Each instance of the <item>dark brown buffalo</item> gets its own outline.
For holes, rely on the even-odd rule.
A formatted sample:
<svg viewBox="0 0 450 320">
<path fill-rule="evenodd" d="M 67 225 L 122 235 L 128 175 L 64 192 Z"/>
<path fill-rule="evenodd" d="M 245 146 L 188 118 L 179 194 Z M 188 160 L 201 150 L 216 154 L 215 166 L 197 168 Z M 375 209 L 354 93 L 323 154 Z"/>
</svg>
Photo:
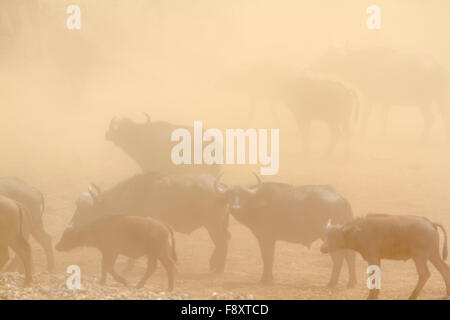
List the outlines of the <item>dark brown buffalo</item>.
<svg viewBox="0 0 450 320">
<path fill-rule="evenodd" d="M 9 260 L 8 247 L 11 247 L 21 259 L 23 261 L 25 269 L 25 286 L 32 282 L 31 261 L 31 249 L 28 243 L 23 236 L 22 231 L 24 208 L 17 202 L 4 196 L 0 195 L 0 271 L 5 264 Z"/>
<path fill-rule="evenodd" d="M 126 280 L 115 272 L 114 265 L 118 255 L 123 255 L 135 259 L 143 256 L 147 256 L 147 269 L 143 277 L 137 285 L 137 288 L 141 288 L 156 269 L 158 260 L 162 263 L 168 274 L 168 290 L 173 290 L 174 285 L 175 263 L 176 259 L 174 235 L 172 229 L 167 225 L 161 223 L 154 219 L 148 217 L 132 216 L 109 216 L 100 219 L 91 225 L 80 227 L 70 227 L 65 230 L 61 239 L 56 246 L 57 251 L 67 251 L 79 246 L 93 247 L 99 249 L 102 254 L 102 267 L 101 284 L 105 284 L 108 272 L 113 276 L 115 280 L 126 285 Z"/>
<path fill-rule="evenodd" d="M 257 176 L 259 184 L 249 188 L 245 186 L 229 186 L 219 183 L 220 175 L 216 180 L 216 191 L 229 201 L 231 215 L 238 221 L 248 227 L 257 239 L 260 247 L 263 263 L 263 273 L 261 283 L 269 283 L 273 281 L 272 269 L 274 260 L 275 247 L 276 241 L 283 241 L 302 244 L 309 247 L 314 242 L 322 237 L 325 232 L 328 219 L 344 222 L 351 220 L 353 215 L 350 203 L 330 186 L 295 186 L 283 183 L 264 182 Z M 331 278 L 328 285 L 331 287 L 337 284 L 344 259 L 346 259 L 349 270 L 349 277 L 348 286 L 352 287 L 356 284 L 355 267 L 355 253 L 350 250 L 341 250 L 330 255 L 333 262 Z"/>
<path fill-rule="evenodd" d="M 0 180 L 0 194 L 18 202 L 25 208 L 24 223 L 23 233 L 26 240 L 31 234 L 36 241 L 41 245 L 45 252 L 47 258 L 48 270 L 51 271 L 54 269 L 54 260 L 51 236 L 45 230 L 43 222 L 43 217 L 45 206 L 44 198 L 42 194 L 39 190 L 18 178 L 14 177 L 2 177 Z M 15 257 L 7 267 L 7 271 L 14 271 L 19 267 L 21 267 L 19 258 Z"/>
<path fill-rule="evenodd" d="M 424 217 L 412 216 L 404 216 L 381 214 L 371 214 L 342 225 L 333 225 L 329 222 L 321 251 L 325 253 L 331 253 L 337 250 L 350 249 L 357 251 L 371 265 L 380 266 L 381 259 L 404 260 L 413 259 L 419 275 L 419 280 L 409 299 L 416 299 L 430 275 L 427 265 L 427 260 L 431 262 L 442 275 L 445 282 L 448 296 L 450 296 L 450 268 L 444 261 L 448 256 L 447 243 L 447 235 L 442 225 L 431 221 Z M 441 228 L 444 234 L 444 245 L 442 254 L 443 260 L 439 252 L 439 234 L 437 228 Z M 371 289 L 368 298 L 376 299 L 379 293 L 379 289 Z"/>
</svg>

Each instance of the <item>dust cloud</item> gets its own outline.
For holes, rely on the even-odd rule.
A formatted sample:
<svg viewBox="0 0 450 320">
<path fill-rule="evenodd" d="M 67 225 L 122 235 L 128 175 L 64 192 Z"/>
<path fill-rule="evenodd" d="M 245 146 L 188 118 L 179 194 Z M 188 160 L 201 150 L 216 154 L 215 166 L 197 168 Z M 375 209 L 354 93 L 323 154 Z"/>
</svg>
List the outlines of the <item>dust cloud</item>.
<svg viewBox="0 0 450 320">
<path fill-rule="evenodd" d="M 277 181 L 295 184 L 330 184 L 350 200 L 355 215 L 377 212 L 426 216 L 441 223 L 450 231 L 450 152 L 445 113 L 440 113 L 438 104 L 430 106 L 433 119 L 427 139 L 421 139 L 429 113 L 423 113 L 414 99 L 425 83 L 431 84 L 422 90 L 432 92 L 439 84 L 425 81 L 402 97 L 410 103 L 390 102 L 387 124 L 383 131 L 383 107 L 375 102 L 365 124 L 364 119 L 370 101 L 358 85 L 346 77 L 326 72 L 322 58 L 331 51 L 362 57 L 362 52 L 375 48 L 396 52 L 406 59 L 390 60 L 393 74 L 372 75 L 366 65 L 378 66 L 378 55 L 365 59 L 358 67 L 343 63 L 344 69 L 364 80 L 381 77 L 381 81 L 412 84 L 414 79 L 399 67 L 406 60 L 429 62 L 447 77 L 450 69 L 450 43 L 448 39 L 450 2 L 444 1 L 376 1 L 381 10 L 381 30 L 368 30 L 366 9 L 373 1 L 358 0 L 324 1 L 261 0 L 257 1 L 161 0 L 75 0 L 46 0 L 24 1 L 0 0 L 0 176 L 16 176 L 39 188 L 46 197 L 47 207 L 43 223 L 56 242 L 75 210 L 75 200 L 92 180 L 105 189 L 140 171 L 138 165 L 121 150 L 104 139 L 113 116 L 129 117 L 137 122 L 145 122 L 144 112 L 149 114 L 152 121 L 166 121 L 177 125 L 192 126 L 194 120 L 202 120 L 206 128 L 280 128 L 280 168 L 277 175 L 263 177 L 267 181 Z M 222 278 L 183 279 L 178 288 L 196 298 L 205 298 L 213 292 L 251 293 L 260 298 L 316 298 L 325 299 L 358 298 L 365 292 L 365 263 L 358 259 L 359 287 L 345 292 L 332 292 L 324 288 L 329 274 L 330 261 L 319 253 L 316 242 L 310 251 L 298 245 L 279 243 L 275 269 L 277 283 L 273 289 L 256 286 L 261 267 L 258 245 L 249 231 L 233 220 L 230 227 L 231 237 L 226 273 Z M 332 135 L 324 121 L 312 121 L 309 136 L 309 153 L 305 153 L 294 113 L 279 96 L 282 79 L 302 74 L 333 80 L 355 90 L 360 103 L 359 116 L 350 118 L 351 144 L 349 156 L 345 157 L 345 142 L 341 138 L 329 158 L 324 156 Z M 199 229 L 190 236 L 179 234 L 181 274 L 207 273 L 207 262 L 212 246 L 205 231 Z M 413 263 L 387 262 L 383 296 L 390 299 L 406 297 L 416 280 Z M 62 272 L 74 260 L 91 275 L 99 272 L 98 254 L 91 249 L 56 255 L 57 271 Z M 253 166 L 225 166 L 224 181 L 230 184 L 254 183 Z M 81 8 L 81 30 L 68 30 L 66 7 L 75 3 Z M 443 285 L 440 276 L 434 272 L 422 297 L 438 297 Z M 41 248 L 33 242 L 35 271 L 45 268 L 45 257 Z M 158 271 L 156 283 L 165 285 L 164 271 Z M 144 266 L 140 264 L 135 277 L 142 273 Z M 445 90 L 448 102 L 448 79 Z"/>
</svg>

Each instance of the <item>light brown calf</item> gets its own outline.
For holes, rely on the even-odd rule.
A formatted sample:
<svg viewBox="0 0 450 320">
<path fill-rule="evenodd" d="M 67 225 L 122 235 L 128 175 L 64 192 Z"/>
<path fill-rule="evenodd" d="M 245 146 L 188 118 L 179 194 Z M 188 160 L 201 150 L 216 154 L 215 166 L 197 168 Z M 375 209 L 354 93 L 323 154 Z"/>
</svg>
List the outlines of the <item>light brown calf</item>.
<svg viewBox="0 0 450 320">
<path fill-rule="evenodd" d="M 173 231 L 169 226 L 161 223 L 154 219 L 148 217 L 134 216 L 106 216 L 89 225 L 74 227 L 70 227 L 65 230 L 61 239 L 56 246 L 57 251 L 67 251 L 79 246 L 94 247 L 100 250 L 102 254 L 102 270 L 101 283 L 104 284 L 108 273 L 112 275 L 116 281 L 120 282 L 126 285 L 126 280 L 114 271 L 114 265 L 118 255 L 123 255 L 135 259 L 143 256 L 147 256 L 147 269 L 141 281 L 137 284 L 137 288 L 141 288 L 156 269 L 158 260 L 162 263 L 168 274 L 168 290 L 172 290 L 174 286 L 174 275 L 176 270 L 174 261 L 176 261 L 175 246 Z"/>
<path fill-rule="evenodd" d="M 0 271 L 9 259 L 8 247 L 12 248 L 24 263 L 25 271 L 25 279 L 24 284 L 27 285 L 32 282 L 31 265 L 31 249 L 28 243 L 23 236 L 22 229 L 23 218 L 24 210 L 21 204 L 6 197 L 0 195 Z"/>
</svg>

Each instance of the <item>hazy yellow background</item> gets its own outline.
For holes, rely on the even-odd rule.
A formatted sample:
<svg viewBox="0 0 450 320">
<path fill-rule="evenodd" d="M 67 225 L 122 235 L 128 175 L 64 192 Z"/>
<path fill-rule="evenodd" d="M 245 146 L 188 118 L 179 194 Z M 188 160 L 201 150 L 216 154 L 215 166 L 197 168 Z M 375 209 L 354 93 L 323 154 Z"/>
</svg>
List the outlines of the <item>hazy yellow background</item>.
<svg viewBox="0 0 450 320">
<path fill-rule="evenodd" d="M 417 145 L 416 140 L 423 127 L 419 111 L 413 108 L 393 108 L 386 138 L 379 137 L 378 115 L 372 117 L 368 139 L 360 140 L 356 135 L 353 155 L 347 163 L 340 157 L 329 160 L 305 159 L 300 151 L 295 133 L 296 126 L 289 112 L 280 105 L 280 124 L 274 121 L 268 109 L 263 105 L 254 118 L 250 120 L 247 97 L 217 89 L 217 81 L 227 75 L 242 72 L 256 64 L 269 62 L 297 69 L 305 67 L 332 46 L 359 48 L 383 46 L 404 51 L 431 54 L 449 71 L 450 67 L 450 2 L 445 0 L 336 1 L 266 0 L 157 0 L 84 0 L 72 1 L 52 0 L 30 1 L 0 0 L 0 176 L 18 176 L 42 189 L 48 204 L 45 223 L 56 240 L 73 212 L 75 198 L 92 180 L 105 188 L 138 171 L 136 164 L 103 137 L 113 115 L 129 116 L 138 121 L 145 121 L 142 112 L 150 113 L 152 119 L 192 125 L 193 120 L 203 120 L 205 126 L 222 128 L 281 127 L 280 175 L 266 179 L 300 184 L 307 183 L 332 184 L 351 201 L 357 215 L 372 211 L 426 215 L 441 222 L 450 230 L 449 155 L 442 124 L 438 119 L 432 131 L 429 145 Z M 342 294 L 325 291 L 315 291 L 305 283 L 309 272 L 324 270 L 324 285 L 328 276 L 330 262 L 315 250 L 310 251 L 290 245 L 280 245 L 276 256 L 285 261 L 279 263 L 275 273 L 281 284 L 273 289 L 252 288 L 261 297 L 289 298 L 309 296 L 326 298 L 359 297 L 364 287 Z M 256 281 L 260 264 L 256 243 L 247 231 L 233 222 L 229 278 L 248 277 L 248 282 Z M 189 271 L 204 270 L 211 246 L 203 231 L 187 239 L 180 263 Z M 413 264 L 403 268 L 391 268 L 387 277 L 393 281 L 384 297 L 406 296 L 416 279 Z M 82 11 L 82 30 L 67 30 L 65 10 L 69 4 L 79 4 Z M 382 29 L 373 31 L 366 29 L 366 9 L 371 3 L 381 6 Z M 253 181 L 247 169 L 230 168 L 223 180 L 232 183 Z M 321 151 L 328 138 L 326 127 L 318 123 L 314 128 L 313 137 Z M 433 271 L 434 277 L 424 293 L 433 296 L 444 289 L 440 278 Z M 18 2 L 25 4 L 19 11 L 17 21 L 5 16 L 5 11 Z M 205 258 L 195 262 L 190 254 L 195 255 L 198 247 L 205 248 Z M 290 286 L 291 281 L 303 283 L 312 293 Z M 195 296 L 203 296 L 202 286 L 209 287 L 206 281 L 197 285 Z M 100 270 L 85 258 L 84 263 L 94 273 Z M 212 290 L 225 290 L 216 280 Z M 299 251 L 304 260 L 298 266 L 296 258 Z M 64 255 L 64 262 L 70 262 L 70 255 Z M 44 260 L 37 248 L 37 259 Z M 235 290 L 247 290 L 245 284 Z M 323 275 L 316 274 L 319 283 Z M 241 258 L 248 262 L 239 264 Z"/>
</svg>

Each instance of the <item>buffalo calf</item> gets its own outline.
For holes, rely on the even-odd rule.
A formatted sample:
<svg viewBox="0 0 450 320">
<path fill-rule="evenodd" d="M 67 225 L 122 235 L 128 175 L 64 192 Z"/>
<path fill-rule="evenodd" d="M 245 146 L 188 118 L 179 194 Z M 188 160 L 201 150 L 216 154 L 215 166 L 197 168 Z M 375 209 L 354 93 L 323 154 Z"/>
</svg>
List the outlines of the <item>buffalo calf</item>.
<svg viewBox="0 0 450 320">
<path fill-rule="evenodd" d="M 419 276 L 418 282 L 409 299 L 416 299 L 425 284 L 430 277 L 430 273 L 427 266 L 429 260 L 440 273 L 444 279 L 448 296 L 450 296 L 450 268 L 444 261 L 448 256 L 447 243 L 447 235 L 442 225 L 431 221 L 424 217 L 412 216 L 401 216 L 381 214 L 371 214 L 342 225 L 332 225 L 329 221 L 321 251 L 327 253 L 343 249 L 351 249 L 359 252 L 369 265 L 380 265 L 380 259 L 403 260 L 413 259 Z M 441 228 L 444 235 L 444 242 L 442 254 L 443 260 L 439 252 L 439 235 L 437 228 Z M 378 297 L 379 289 L 371 289 L 368 298 L 373 299 Z"/>
<path fill-rule="evenodd" d="M 25 269 L 25 285 L 28 285 L 32 281 L 31 268 L 31 249 L 28 243 L 25 239 L 22 232 L 23 218 L 23 212 L 24 210 L 20 204 L 6 197 L 0 195 L 0 271 L 5 264 L 9 260 L 8 247 L 11 247 L 21 259 L 23 261 Z"/>
<path fill-rule="evenodd" d="M 112 275 L 115 280 L 126 285 L 126 280 L 114 271 L 114 265 L 118 255 L 123 255 L 135 259 L 143 256 L 147 256 L 147 269 L 143 277 L 137 285 L 137 289 L 143 287 L 148 278 L 153 274 L 156 269 L 158 260 L 162 263 L 168 274 L 168 289 L 172 290 L 174 286 L 174 275 L 176 270 L 175 265 L 176 257 L 174 236 L 171 227 L 163 224 L 154 219 L 148 217 L 132 216 L 108 216 L 100 219 L 90 225 L 74 227 L 70 227 L 65 230 L 60 241 L 56 246 L 57 251 L 67 251 L 79 246 L 94 247 L 100 250 L 102 254 L 102 268 L 101 283 L 104 284 L 108 273 Z"/>
</svg>

